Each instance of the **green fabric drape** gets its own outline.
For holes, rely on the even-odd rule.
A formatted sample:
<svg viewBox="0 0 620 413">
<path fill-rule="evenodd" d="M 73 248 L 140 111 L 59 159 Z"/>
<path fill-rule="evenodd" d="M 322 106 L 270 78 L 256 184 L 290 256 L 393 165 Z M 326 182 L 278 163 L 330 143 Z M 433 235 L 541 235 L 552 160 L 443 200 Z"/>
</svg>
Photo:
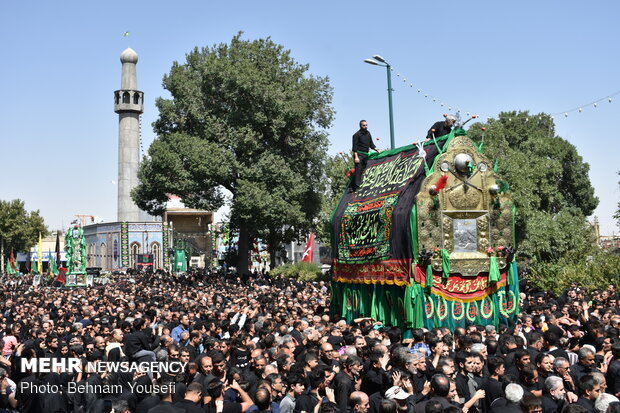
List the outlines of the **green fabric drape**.
<svg viewBox="0 0 620 413">
<path fill-rule="evenodd" d="M 404 330 L 411 328 L 426 328 L 430 329 L 441 326 L 453 329 L 458 326 L 463 327 L 470 323 L 485 325 L 492 324 L 496 326 L 500 323 L 506 324 L 515 320 L 518 313 L 518 308 L 505 317 L 501 312 L 500 294 L 504 301 L 510 297 L 517 298 L 519 293 L 516 275 L 516 263 L 512 262 L 507 276 L 512 285 L 503 287 L 497 291 L 476 301 L 458 303 L 460 316 L 455 313 L 457 303 L 441 296 L 435 295 L 413 279 L 411 286 L 404 286 L 373 284 L 332 283 L 332 314 L 341 316 L 345 320 L 350 321 L 359 317 L 370 317 L 383 322 L 387 325 L 396 326 Z M 475 307 L 475 316 L 473 322 L 466 313 L 471 306 Z M 428 317 L 426 311 L 427 303 L 432 311 L 432 317 Z"/>
<path fill-rule="evenodd" d="M 408 326 L 414 325 L 413 324 L 415 316 L 412 293 L 414 287 L 410 286 L 405 286 L 405 292 L 403 302 L 404 302 L 405 320 Z M 413 285 L 415 281 L 411 280 L 411 284 Z"/>
<path fill-rule="evenodd" d="M 432 288 L 433 282 L 433 273 L 432 266 L 430 263 L 428 266 L 427 264 L 426 275 L 426 286 L 428 289 Z"/>
<path fill-rule="evenodd" d="M 448 279 L 451 270 L 450 259 L 450 252 L 445 249 L 441 249 L 440 251 L 440 255 L 442 259 L 442 272 L 443 270 L 442 278 L 446 279 L 447 277 Z"/>
<path fill-rule="evenodd" d="M 350 289 L 348 284 L 344 284 L 344 287 L 342 293 L 342 302 L 341 313 L 341 317 L 345 318 L 348 316 L 346 315 L 350 313 L 348 306 L 349 308 L 350 294 Z"/>
<path fill-rule="evenodd" d="M 416 203 L 413 204 L 411 211 L 409 224 L 410 224 L 411 239 L 412 257 L 412 261 L 415 265 L 418 261 L 418 244 L 417 239 L 418 241 L 417 222 L 417 208 Z"/>
<path fill-rule="evenodd" d="M 513 268 L 511 264 L 508 264 L 508 267 L 506 279 L 506 285 L 509 286 L 511 285 L 512 274 Z"/>
<path fill-rule="evenodd" d="M 496 283 L 500 281 L 501 276 L 497 260 L 497 257 L 493 256 L 490 257 L 490 262 L 488 279 L 489 283 Z"/>
<path fill-rule="evenodd" d="M 49 259 L 48 264 L 49 262 L 50 273 L 54 275 L 58 275 L 59 273 L 58 265 L 57 265 L 56 261 L 50 252 L 49 254 L 48 252 Z"/>
<path fill-rule="evenodd" d="M 420 328 L 424 327 L 425 323 L 425 312 L 424 293 L 420 284 L 418 283 L 413 283 L 411 290 L 412 301 L 413 311 L 413 328 Z"/>
</svg>

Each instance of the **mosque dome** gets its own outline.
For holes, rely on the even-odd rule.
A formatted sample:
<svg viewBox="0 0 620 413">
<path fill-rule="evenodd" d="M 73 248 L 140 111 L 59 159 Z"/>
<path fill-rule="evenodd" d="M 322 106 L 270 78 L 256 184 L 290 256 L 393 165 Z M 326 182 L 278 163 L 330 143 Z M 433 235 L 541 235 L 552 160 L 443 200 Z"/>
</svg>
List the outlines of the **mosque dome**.
<svg viewBox="0 0 620 413">
<path fill-rule="evenodd" d="M 131 48 L 127 48 L 122 52 L 120 57 L 121 63 L 131 63 L 136 64 L 138 61 L 138 56 L 136 52 L 132 49 Z"/>
</svg>

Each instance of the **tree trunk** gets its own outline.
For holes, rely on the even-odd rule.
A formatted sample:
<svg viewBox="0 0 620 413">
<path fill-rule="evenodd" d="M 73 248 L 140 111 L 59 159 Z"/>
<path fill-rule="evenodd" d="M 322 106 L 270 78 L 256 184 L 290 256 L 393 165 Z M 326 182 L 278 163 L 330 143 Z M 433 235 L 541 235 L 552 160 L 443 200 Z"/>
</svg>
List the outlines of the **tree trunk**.
<svg viewBox="0 0 620 413">
<path fill-rule="evenodd" d="M 274 230 L 270 228 L 267 237 L 267 244 L 270 260 L 270 270 L 276 268 L 277 263 L 276 263 L 278 247 L 279 247 L 279 243 L 277 240 L 277 235 Z"/>
<path fill-rule="evenodd" d="M 237 271 L 239 275 L 249 274 L 249 231 L 245 223 L 240 223 L 239 228 L 238 254 Z"/>
<path fill-rule="evenodd" d="M 270 269 L 273 270 L 277 265 L 276 258 L 277 260 L 277 248 L 275 247 L 270 246 L 269 255 L 270 253 Z"/>
</svg>

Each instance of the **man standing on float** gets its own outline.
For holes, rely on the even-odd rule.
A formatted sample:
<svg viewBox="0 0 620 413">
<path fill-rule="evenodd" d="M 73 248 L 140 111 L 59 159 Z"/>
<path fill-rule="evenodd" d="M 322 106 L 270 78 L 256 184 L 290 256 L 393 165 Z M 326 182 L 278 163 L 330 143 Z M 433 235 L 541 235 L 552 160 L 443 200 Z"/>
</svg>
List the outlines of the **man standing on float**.
<svg viewBox="0 0 620 413">
<path fill-rule="evenodd" d="M 355 192 L 360 187 L 362 180 L 362 174 L 367 165 L 368 153 L 370 149 L 372 149 L 379 152 L 374 143 L 371 134 L 368 130 L 368 125 L 366 120 L 361 120 L 359 123 L 360 129 L 352 136 L 352 148 L 355 165 L 355 171 L 353 184 L 350 190 L 351 192 Z"/>
</svg>

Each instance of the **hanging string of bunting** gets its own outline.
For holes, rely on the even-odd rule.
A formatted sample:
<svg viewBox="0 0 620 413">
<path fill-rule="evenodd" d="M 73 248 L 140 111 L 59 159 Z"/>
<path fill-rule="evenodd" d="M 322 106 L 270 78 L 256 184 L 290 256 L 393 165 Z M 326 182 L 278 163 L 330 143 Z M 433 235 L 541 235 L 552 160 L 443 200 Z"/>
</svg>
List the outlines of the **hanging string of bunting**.
<svg viewBox="0 0 620 413">
<path fill-rule="evenodd" d="M 498 116 L 495 114 L 489 114 L 463 110 L 459 107 L 448 103 L 444 100 L 434 95 L 422 88 L 415 85 L 399 72 L 396 72 L 396 76 L 406 85 L 408 85 L 410 89 L 415 89 L 418 94 L 422 95 L 426 98 L 431 100 L 439 105 L 448 109 L 448 111 L 454 111 L 457 113 L 465 113 L 467 117 L 474 116 L 478 118 L 485 118 L 487 119 Z M 620 90 L 585 104 L 566 110 L 560 111 L 551 115 L 552 120 L 553 119 L 558 116 L 568 117 L 573 112 L 582 113 L 587 108 L 597 108 L 600 103 L 605 102 L 612 103 L 615 96 L 620 94 Z M 526 122 L 530 118 L 534 119 L 540 117 L 536 115 L 533 115 L 526 118 Z M 391 71 L 395 71 L 394 67 L 391 65 Z"/>
<path fill-rule="evenodd" d="M 597 108 L 599 103 L 606 101 L 611 104 L 613 100 L 612 98 L 617 95 L 620 94 L 620 90 L 611 94 L 591 102 L 584 105 L 579 106 L 569 110 L 559 112 L 552 115 L 552 120 L 555 116 L 564 115 L 564 117 L 568 117 L 568 114 L 574 112 L 578 111 L 579 113 L 583 112 L 583 109 L 592 106 L 593 108 Z"/>
<path fill-rule="evenodd" d="M 478 118 L 490 118 L 496 116 L 493 114 L 488 114 L 480 113 L 469 111 L 462 110 L 459 106 L 450 104 L 444 100 L 415 85 L 409 80 L 409 88 L 414 89 L 418 92 L 417 93 L 424 96 L 424 98 L 430 99 L 434 102 L 440 105 L 440 107 L 444 107 L 451 111 L 455 110 L 456 113 L 465 113 L 467 117 L 474 115 Z M 401 78 L 401 73 L 396 72 L 396 76 L 402 80 L 404 84 L 407 84 L 408 82 L 407 78 L 403 76 Z M 394 71 L 394 67 L 391 67 L 391 70 Z"/>
</svg>

